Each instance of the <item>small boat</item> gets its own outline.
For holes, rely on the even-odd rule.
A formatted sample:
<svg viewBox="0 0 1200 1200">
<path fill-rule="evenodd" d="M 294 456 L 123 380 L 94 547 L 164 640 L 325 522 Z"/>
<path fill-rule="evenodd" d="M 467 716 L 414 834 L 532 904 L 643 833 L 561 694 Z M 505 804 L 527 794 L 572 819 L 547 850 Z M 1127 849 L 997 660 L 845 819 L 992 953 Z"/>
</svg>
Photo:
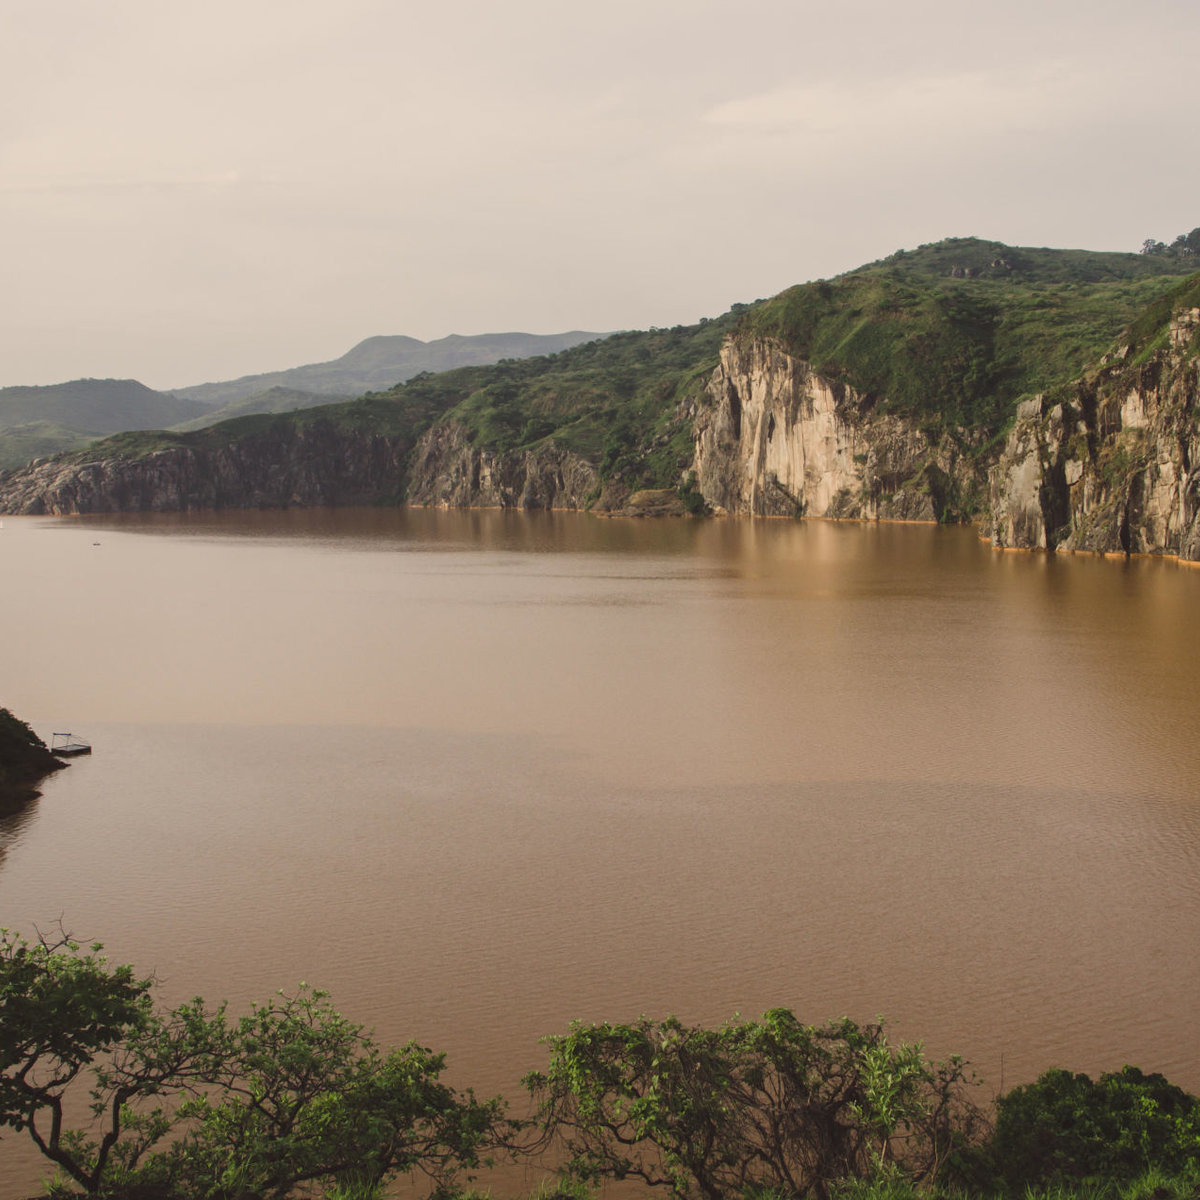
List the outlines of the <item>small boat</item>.
<svg viewBox="0 0 1200 1200">
<path fill-rule="evenodd" d="M 52 754 L 59 757 L 70 757 L 92 754 L 91 744 L 78 738 L 72 733 L 64 733 L 54 732 L 52 736 L 52 742 L 49 749 Z"/>
</svg>

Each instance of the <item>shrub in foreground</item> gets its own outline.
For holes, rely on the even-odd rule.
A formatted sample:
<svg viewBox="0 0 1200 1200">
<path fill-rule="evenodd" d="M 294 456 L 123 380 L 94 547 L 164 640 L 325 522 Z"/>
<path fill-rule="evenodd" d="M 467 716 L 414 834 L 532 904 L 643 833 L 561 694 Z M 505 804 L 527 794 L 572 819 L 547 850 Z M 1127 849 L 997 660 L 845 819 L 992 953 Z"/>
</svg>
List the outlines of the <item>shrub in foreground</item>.
<svg viewBox="0 0 1200 1200">
<path fill-rule="evenodd" d="M 459 1094 L 439 1080 L 445 1058 L 413 1043 L 385 1053 L 362 1028 L 335 1012 L 324 993 L 302 987 L 296 995 L 281 995 L 236 1020 L 198 1000 L 162 1014 L 152 1006 L 152 979 L 139 979 L 128 966 L 110 967 L 95 946 L 85 949 L 64 936 L 30 942 L 0 930 L 0 1125 L 26 1132 L 71 1185 L 89 1196 L 217 1200 L 318 1195 L 348 1199 L 375 1196 L 393 1176 L 419 1171 L 431 1178 L 436 1193 L 449 1194 L 460 1170 L 475 1166 L 506 1130 L 499 1099 L 479 1103 L 470 1092 Z M 93 1119 L 78 1129 L 67 1118 L 81 1107 L 71 1099 L 82 1088 L 87 1090 Z"/>
<path fill-rule="evenodd" d="M 994 1130 L 982 1153 L 997 1178 L 1011 1189 L 1046 1186 L 1093 1178 L 1116 1182 L 1129 1181 L 1155 1169 L 1174 1175 L 1200 1166 L 1200 1101 L 1157 1074 L 1148 1075 L 1129 1065 L 1120 1071 L 1103 1074 L 1096 1080 L 1060 1069 L 1047 1070 L 1036 1082 L 1014 1089 L 998 1099 Z"/>
<path fill-rule="evenodd" d="M 414 1043 L 389 1051 L 333 1009 L 326 994 L 302 986 L 236 1018 L 196 1000 L 164 1013 L 153 1005 L 152 982 L 61 935 L 29 941 L 0 929 L 0 1126 L 24 1132 L 60 1170 L 56 1193 L 120 1200 L 377 1200 L 397 1175 L 424 1175 L 436 1200 L 464 1197 L 459 1181 L 492 1151 L 551 1156 L 564 1176 L 541 1192 L 544 1200 L 586 1200 L 590 1187 L 625 1180 L 687 1200 L 959 1200 L 972 1196 L 1067 1200 L 1200 1200 L 1200 1101 L 1158 1076 L 1129 1067 L 1096 1080 L 1056 1069 L 998 1099 L 993 1129 L 970 1098 L 971 1080 L 961 1059 L 929 1062 L 919 1045 L 892 1044 L 881 1026 L 844 1020 L 805 1026 L 784 1008 L 712 1029 L 643 1018 L 631 1024 L 574 1024 L 566 1034 L 549 1038 L 549 1068 L 526 1079 L 537 1110 L 533 1121 L 507 1121 L 500 1099 L 481 1101 L 441 1083 L 444 1057 Z"/>
<path fill-rule="evenodd" d="M 548 1143 L 565 1156 L 567 1173 L 584 1180 L 627 1179 L 670 1190 L 675 1197 L 715 1200 L 754 1194 L 826 1197 L 835 1181 L 889 1174 L 916 1182 L 932 1180 L 949 1157 L 972 1138 L 982 1118 L 965 1093 L 969 1082 L 961 1059 L 931 1064 L 917 1045 L 891 1045 L 881 1027 L 842 1020 L 820 1027 L 801 1024 L 790 1011 L 777 1008 L 758 1021 L 730 1023 L 717 1030 L 686 1026 L 672 1017 L 660 1023 L 574 1025 L 567 1035 L 548 1039 L 552 1058 L 548 1070 L 526 1078 Z"/>
</svg>

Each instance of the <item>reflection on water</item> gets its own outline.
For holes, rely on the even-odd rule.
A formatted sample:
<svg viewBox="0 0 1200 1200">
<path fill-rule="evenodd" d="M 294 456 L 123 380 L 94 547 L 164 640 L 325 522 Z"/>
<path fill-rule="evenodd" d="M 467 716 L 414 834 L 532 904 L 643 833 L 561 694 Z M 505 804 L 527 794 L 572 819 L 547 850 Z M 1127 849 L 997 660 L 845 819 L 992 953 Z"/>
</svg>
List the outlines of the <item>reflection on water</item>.
<svg viewBox="0 0 1200 1200">
<path fill-rule="evenodd" d="M 32 823 L 35 817 L 38 803 L 38 796 L 32 796 L 27 800 L 23 800 L 19 805 L 0 814 L 0 868 L 2 868 L 9 846 L 18 842 L 24 832 Z"/>
<path fill-rule="evenodd" d="M 337 510 L 6 522 L 0 538 L 5 704 L 46 733 L 61 721 L 90 735 L 97 753 L 47 781 L 38 806 L 0 831 L 0 923 L 27 930 L 56 920 L 159 975 L 171 1002 L 199 992 L 240 1005 L 307 978 L 390 1042 L 414 1037 L 448 1051 L 456 1080 L 516 1096 L 519 1074 L 544 1062 L 537 1039 L 571 1021 L 667 1014 L 711 1022 L 783 1003 L 807 1018 L 889 1015 L 902 1035 L 969 1056 L 991 1085 L 1025 1080 L 1052 1062 L 1091 1072 L 1133 1062 L 1200 1090 L 1193 1036 L 1200 993 L 1200 804 L 1196 798 L 1200 575 L 1167 562 L 995 554 L 966 529 L 759 521 L 607 521 L 571 515 Z M 38 1169 L 6 1142 L 0 1190 L 37 1183 Z"/>
</svg>

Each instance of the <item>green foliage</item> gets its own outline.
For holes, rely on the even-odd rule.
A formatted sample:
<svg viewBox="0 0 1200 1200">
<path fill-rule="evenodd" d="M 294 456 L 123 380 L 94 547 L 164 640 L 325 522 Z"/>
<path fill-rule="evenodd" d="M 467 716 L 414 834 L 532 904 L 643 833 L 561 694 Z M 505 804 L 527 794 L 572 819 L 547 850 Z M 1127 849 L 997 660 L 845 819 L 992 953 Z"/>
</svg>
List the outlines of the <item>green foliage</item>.
<svg viewBox="0 0 1200 1200">
<path fill-rule="evenodd" d="M 206 1071 L 207 1090 L 183 1103 L 172 1116 L 181 1137 L 140 1175 L 165 1183 L 180 1200 L 233 1193 L 283 1197 L 314 1181 L 323 1181 L 334 1195 L 372 1195 L 389 1176 L 418 1168 L 445 1185 L 460 1166 L 474 1166 L 500 1118 L 499 1102 L 478 1103 L 469 1093 L 463 1098 L 438 1080 L 445 1058 L 413 1043 L 385 1054 L 364 1032 L 333 1009 L 324 993 L 303 988 L 296 996 L 280 996 L 231 1025 L 220 1015 L 209 1024 L 214 1058 Z"/>
<path fill-rule="evenodd" d="M 33 460 L 79 449 L 96 440 L 97 434 L 75 430 L 56 422 L 46 421 L 33 421 L 0 429 L 0 471 L 20 468 Z"/>
<path fill-rule="evenodd" d="M 1105 252 L 1010 246 L 1000 242 L 968 237 L 946 239 L 908 251 L 901 251 L 864 269 L 895 267 L 914 277 L 930 279 L 960 278 L 1011 282 L 1019 284 L 1087 284 L 1128 281 L 1178 273 L 1178 265 L 1130 252 Z"/>
<path fill-rule="evenodd" d="M 1135 255 L 1100 255 L 1071 251 L 1027 251 L 968 239 L 949 242 L 892 258 L 833 280 L 792 288 L 753 310 L 742 322 L 741 331 L 773 338 L 829 378 L 846 382 L 871 401 L 883 401 L 926 424 L 935 438 L 942 427 L 968 427 L 984 440 L 994 436 L 1012 416 L 1018 397 L 1074 377 L 1105 351 L 1117 335 L 1142 309 L 1178 283 L 1170 264 L 1155 264 Z M 980 264 L 961 268 L 971 274 L 952 274 L 961 259 Z"/>
<path fill-rule="evenodd" d="M 1166 345 L 1170 322 L 1175 312 L 1182 308 L 1200 307 L 1200 271 L 1170 289 L 1146 307 L 1131 324 L 1128 333 L 1128 358 L 1132 363 L 1145 362 L 1153 353 Z"/>
<path fill-rule="evenodd" d="M 1200 1167 L 1200 1101 L 1155 1074 L 1147 1075 L 1128 1065 L 1119 1072 L 1102 1074 L 1098 1080 L 1056 1068 L 1045 1073 L 1034 1083 L 1017 1088 L 998 1099 L 994 1133 L 983 1154 L 998 1177 L 1015 1189 L 1090 1178 L 1126 1181 L 1145 1174 L 1151 1168 L 1171 1172 Z"/>
<path fill-rule="evenodd" d="M 596 464 L 603 479 L 619 479 L 632 488 L 673 488 L 692 456 L 690 423 L 678 413 L 682 401 L 698 395 L 718 361 L 720 344 L 735 322 L 734 311 L 721 318 L 667 329 L 620 333 L 546 357 L 504 361 L 494 365 L 417 377 L 385 394 L 400 403 L 419 402 L 466 426 L 477 445 L 498 452 L 518 450 L 550 440 Z"/>
<path fill-rule="evenodd" d="M 99 1162 L 100 1173 L 116 1137 L 80 1153 L 63 1128 L 65 1098 L 74 1080 L 99 1056 L 107 1054 L 137 1038 L 150 1025 L 150 980 L 136 978 L 130 966 L 109 967 L 96 945 L 84 950 L 64 934 L 50 941 L 42 937 L 31 943 L 7 930 L 0 930 L 0 1125 L 28 1132 L 40 1150 L 79 1183 L 92 1188 L 100 1176 L 87 1168 Z"/>
<path fill-rule="evenodd" d="M 690 515 L 702 515 L 708 511 L 708 507 L 698 487 L 695 472 L 689 472 L 682 483 L 677 489 L 677 494 L 685 509 Z"/>
<path fill-rule="evenodd" d="M 0 387 L 0 470 L 20 466 L 34 458 L 80 447 L 101 436 L 125 430 L 158 428 L 202 414 L 206 407 L 196 402 L 153 390 L 133 380 L 80 379 L 47 387 Z"/>
<path fill-rule="evenodd" d="M 61 1172 L 54 1193 L 129 1200 L 275 1200 L 318 1195 L 330 1200 L 379 1200 L 395 1176 L 421 1173 L 437 1200 L 468 1199 L 457 1181 L 498 1149 L 519 1153 L 556 1152 L 564 1177 L 542 1184 L 530 1200 L 586 1200 L 607 1181 L 633 1181 L 685 1200 L 912 1200 L 916 1197 L 1023 1196 L 1033 1200 L 1196 1200 L 1200 1195 L 1200 1101 L 1163 1079 L 1129 1067 L 1093 1080 L 1058 1069 L 999 1098 L 991 1132 L 967 1094 L 970 1081 L 961 1059 L 930 1063 L 919 1045 L 892 1044 L 881 1027 L 844 1020 L 808 1027 L 783 1008 L 712 1030 L 667 1020 L 574 1026 L 549 1040 L 550 1066 L 525 1081 L 538 1106 L 535 1123 L 506 1121 L 500 1100 L 479 1101 L 440 1082 L 445 1057 L 413 1043 L 388 1051 L 334 1009 L 325 993 L 302 986 L 236 1018 L 196 1000 L 163 1013 L 152 1005 L 153 982 L 63 935 L 30 941 L 0 929 L 0 1126 L 26 1133 Z M 90 1122 L 75 1128 L 80 1088 L 90 1100 Z M 518 1146 L 518 1136 L 532 1123 L 537 1136 Z"/>
<path fill-rule="evenodd" d="M 914 1180 L 930 1179 L 973 1129 L 978 1115 L 965 1096 L 966 1073 L 960 1060 L 930 1065 L 919 1046 L 890 1045 L 879 1025 L 861 1027 L 846 1019 L 821 1027 L 801 1025 L 789 1011 L 778 1009 L 756 1022 L 734 1022 L 716 1030 L 685 1026 L 673 1017 L 657 1024 L 643 1018 L 631 1025 L 574 1025 L 566 1035 L 549 1039 L 551 1059 L 548 1071 L 527 1077 L 547 1138 L 565 1153 L 569 1173 L 586 1181 L 634 1179 L 682 1197 L 722 1198 L 772 1190 L 787 1196 L 824 1195 L 836 1180 L 892 1173 Z"/>
<path fill-rule="evenodd" d="M 977 1195 L 992 1200 L 996 1197 L 1012 1195 L 1024 1200 L 1196 1200 L 1200 1195 L 1200 1168 L 1188 1166 L 1172 1173 L 1155 1167 L 1130 1180 L 1093 1178 L 1071 1181 L 1063 1180 L 1040 1186 L 1030 1185 L 1009 1194 L 989 1187 L 981 1191 L 957 1185 L 937 1185 L 919 1188 L 908 1181 L 893 1179 L 841 1182 L 833 1189 L 831 1200 L 966 1200 Z M 753 1200 L 797 1200 L 777 1192 Z"/>
<path fill-rule="evenodd" d="M 1168 258 L 1180 263 L 1192 270 L 1200 262 L 1200 226 L 1185 234 L 1179 234 L 1169 245 L 1149 238 L 1143 244 L 1141 254 Z"/>
<path fill-rule="evenodd" d="M 177 1200 L 308 1195 L 371 1200 L 390 1177 L 419 1170 L 430 1178 L 438 1195 L 450 1195 L 458 1171 L 475 1166 L 506 1127 L 498 1100 L 480 1102 L 439 1082 L 444 1057 L 413 1043 L 385 1053 L 362 1029 L 335 1012 L 324 993 L 304 988 L 294 996 L 281 995 L 236 1021 L 196 1000 L 164 1014 L 153 1009 L 150 979 L 137 979 L 129 966 L 110 967 L 95 946 L 85 950 L 65 936 L 29 943 L 6 931 L 0 934 L 0 1125 L 27 1132 L 40 1150 L 90 1196 L 155 1195 Z M 71 1096 L 88 1081 L 93 1126 L 70 1128 Z"/>
<path fill-rule="evenodd" d="M 185 432 L 197 430 L 238 417 L 260 413 L 279 413 L 349 401 L 359 394 L 358 389 L 347 394 L 333 394 L 315 393 L 283 386 L 274 386 L 226 403 L 192 419 L 173 423 L 169 428 L 175 432 Z"/>
</svg>

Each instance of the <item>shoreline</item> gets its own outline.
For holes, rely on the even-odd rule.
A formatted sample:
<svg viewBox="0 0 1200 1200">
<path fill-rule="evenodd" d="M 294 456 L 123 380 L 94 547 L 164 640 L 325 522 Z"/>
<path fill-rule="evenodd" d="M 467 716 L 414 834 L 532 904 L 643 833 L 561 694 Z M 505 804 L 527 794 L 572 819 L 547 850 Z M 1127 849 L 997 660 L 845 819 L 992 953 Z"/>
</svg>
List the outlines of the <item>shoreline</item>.
<svg viewBox="0 0 1200 1200">
<path fill-rule="evenodd" d="M 784 522 L 823 522 L 835 524 L 905 526 L 938 526 L 944 523 L 931 520 L 907 520 L 898 518 L 842 517 L 799 515 L 730 513 L 726 511 L 697 514 L 684 511 L 631 511 L 620 509 L 599 511 L 578 507 L 525 508 L 500 505 L 467 505 L 403 503 L 380 505 L 289 505 L 228 508 L 191 508 L 158 510 L 130 509 L 93 512 L 22 514 L 2 514 L 13 519 L 50 520 L 136 516 L 177 516 L 181 515 L 302 510 L 372 509 L 385 508 L 448 512 L 491 512 L 522 515 L 568 513 L 601 519 L 638 521 L 668 519 L 699 520 L 738 520 Z M 1183 568 L 1200 569 L 1200 560 L 1185 559 L 1177 552 L 1131 552 L 997 545 L 985 534 L 977 533 L 978 539 L 996 552 L 1037 555 L 1085 556 L 1115 561 L 1142 560 L 1172 561 Z M 973 520 L 945 524 L 979 529 L 979 521 Z"/>
</svg>

